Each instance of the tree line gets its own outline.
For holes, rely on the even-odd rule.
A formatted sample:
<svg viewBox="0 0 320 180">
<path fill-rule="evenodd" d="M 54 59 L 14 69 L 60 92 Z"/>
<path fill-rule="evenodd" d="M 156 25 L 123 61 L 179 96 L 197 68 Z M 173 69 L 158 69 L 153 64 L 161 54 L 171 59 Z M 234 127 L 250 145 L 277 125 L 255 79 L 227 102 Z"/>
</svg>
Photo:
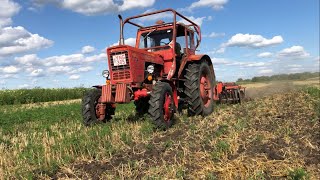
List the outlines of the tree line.
<svg viewBox="0 0 320 180">
<path fill-rule="evenodd" d="M 302 72 L 304 73 L 300 73 L 284 74 L 280 74 L 269 76 L 256 76 L 250 79 L 246 79 L 240 78 L 236 81 L 240 83 L 243 82 L 266 82 L 271 81 L 288 80 L 304 80 L 312 78 L 319 77 L 320 76 L 320 72 Z"/>
</svg>

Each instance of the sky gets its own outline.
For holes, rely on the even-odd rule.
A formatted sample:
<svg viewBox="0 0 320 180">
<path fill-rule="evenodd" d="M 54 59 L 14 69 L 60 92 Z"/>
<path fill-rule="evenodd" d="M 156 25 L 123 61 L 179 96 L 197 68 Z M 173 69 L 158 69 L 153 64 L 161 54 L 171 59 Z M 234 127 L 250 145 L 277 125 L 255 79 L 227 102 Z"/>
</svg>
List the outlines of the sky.
<svg viewBox="0 0 320 180">
<path fill-rule="evenodd" d="M 108 69 L 107 62 L 106 49 L 119 41 L 119 21 L 116 15 L 121 14 L 124 18 L 142 13 L 169 8 L 173 8 L 201 26 L 202 41 L 197 53 L 209 55 L 213 63 L 217 80 L 222 81 L 235 81 L 239 78 L 251 78 L 255 76 L 269 75 L 285 73 L 310 72 L 319 71 L 319 0 L 271 0 L 265 1 L 247 0 L 108 0 L 0 0 L 0 89 L 32 88 L 36 87 L 51 88 L 76 87 L 88 87 L 99 84 L 103 84 L 105 80 L 101 75 L 102 70 Z M 124 35 L 126 44 L 134 45 L 137 30 L 130 26 L 125 26 Z M 139 24 L 153 24 L 156 18 L 147 18 L 139 20 Z M 172 20 L 165 14 L 161 17 L 166 22 Z"/>
</svg>

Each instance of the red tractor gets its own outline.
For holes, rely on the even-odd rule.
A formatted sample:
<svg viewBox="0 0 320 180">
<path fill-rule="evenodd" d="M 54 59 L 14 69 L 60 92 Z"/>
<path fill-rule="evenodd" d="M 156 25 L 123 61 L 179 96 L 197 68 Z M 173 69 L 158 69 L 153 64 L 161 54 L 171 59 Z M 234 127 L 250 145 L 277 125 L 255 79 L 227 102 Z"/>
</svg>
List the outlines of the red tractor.
<svg viewBox="0 0 320 180">
<path fill-rule="evenodd" d="M 177 109 L 181 106 L 187 105 L 189 116 L 198 115 L 206 116 L 213 112 L 214 98 L 214 90 L 215 74 L 212 62 L 209 56 L 204 54 L 194 54 L 201 41 L 201 36 L 200 27 L 194 22 L 172 9 L 166 9 L 131 17 L 124 20 L 119 14 L 120 24 L 120 36 L 119 45 L 108 48 L 107 51 L 109 70 L 104 70 L 102 74 L 106 79 L 106 84 L 97 86 L 91 91 L 84 96 L 82 104 L 82 112 L 84 124 L 89 125 L 98 121 L 108 121 L 115 112 L 116 103 L 128 103 L 133 100 L 136 107 L 137 114 L 143 114 L 148 112 L 157 127 L 166 129 L 172 125 L 173 121 L 173 116 Z M 172 14 L 173 22 L 166 23 L 160 19 L 153 25 L 145 27 L 134 21 L 139 18 L 145 18 L 148 16 L 162 14 L 160 13 Z M 137 28 L 136 41 L 135 47 L 124 44 L 123 27 L 127 24 L 133 25 Z"/>
</svg>

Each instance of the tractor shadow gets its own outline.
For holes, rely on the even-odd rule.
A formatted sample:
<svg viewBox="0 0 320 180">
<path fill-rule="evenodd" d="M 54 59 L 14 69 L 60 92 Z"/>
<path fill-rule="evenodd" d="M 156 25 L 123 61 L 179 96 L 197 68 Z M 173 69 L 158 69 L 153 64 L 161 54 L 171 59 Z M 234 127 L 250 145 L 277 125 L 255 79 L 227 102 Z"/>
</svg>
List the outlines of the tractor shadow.
<svg viewBox="0 0 320 180">
<path fill-rule="evenodd" d="M 142 114 L 142 115 L 137 113 L 134 111 L 132 111 L 132 112 L 124 114 L 122 115 L 124 116 L 119 116 L 118 114 L 114 115 L 111 121 L 111 123 L 114 122 L 119 122 L 132 123 L 132 124 L 140 122 L 147 122 L 151 124 L 152 124 L 154 132 L 155 131 L 160 131 L 165 130 L 163 131 L 170 129 L 171 128 L 163 128 L 159 127 L 157 128 L 155 124 L 154 124 L 152 119 L 151 118 L 148 113 Z M 181 118 L 182 114 L 175 113 L 172 120 L 173 122 L 172 127 L 173 127 L 177 124 L 181 123 Z"/>
<path fill-rule="evenodd" d="M 113 116 L 112 121 L 118 122 L 119 121 L 123 121 L 131 123 L 139 122 L 142 121 L 151 120 L 148 115 L 148 114 L 141 115 L 137 113 L 134 111 L 133 111 L 129 113 L 120 114 L 122 115 L 118 114 L 117 114 Z"/>
</svg>

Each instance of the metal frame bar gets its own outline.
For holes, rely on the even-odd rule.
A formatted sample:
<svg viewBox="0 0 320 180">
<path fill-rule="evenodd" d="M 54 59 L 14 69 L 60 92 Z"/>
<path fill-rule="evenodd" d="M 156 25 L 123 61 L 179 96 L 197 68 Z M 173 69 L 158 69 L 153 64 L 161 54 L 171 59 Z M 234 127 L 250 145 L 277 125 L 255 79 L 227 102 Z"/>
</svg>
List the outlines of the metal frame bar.
<svg viewBox="0 0 320 180">
<path fill-rule="evenodd" d="M 195 27 L 196 33 L 197 33 L 199 37 L 199 41 L 198 46 L 200 43 L 202 38 L 201 33 L 200 27 L 189 19 L 176 11 L 174 9 L 168 8 L 170 9 L 166 9 L 152 12 L 139 15 L 126 18 L 123 23 L 123 25 L 127 23 L 131 24 L 140 28 L 144 28 L 144 27 L 132 22 L 131 21 L 131 20 L 139 18 L 156 14 L 158 14 L 166 12 L 171 12 L 173 13 L 174 21 L 174 29 L 176 29 L 177 19 L 176 20 L 177 15 L 188 22 L 193 26 Z"/>
</svg>

